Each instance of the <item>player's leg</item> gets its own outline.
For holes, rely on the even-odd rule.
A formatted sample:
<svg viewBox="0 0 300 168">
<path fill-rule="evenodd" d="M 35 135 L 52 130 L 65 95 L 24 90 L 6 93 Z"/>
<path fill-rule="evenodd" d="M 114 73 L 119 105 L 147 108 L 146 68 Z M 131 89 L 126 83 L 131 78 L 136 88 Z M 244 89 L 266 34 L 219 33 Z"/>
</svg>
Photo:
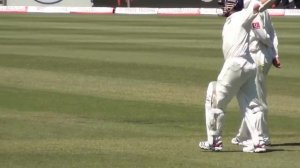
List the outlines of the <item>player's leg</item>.
<svg viewBox="0 0 300 168">
<path fill-rule="evenodd" d="M 237 99 L 239 104 L 241 116 L 242 118 L 241 124 L 237 134 L 233 139 L 232 137 L 231 143 L 237 145 L 244 145 L 244 141 L 245 142 L 250 139 L 251 139 L 251 136 L 248 128 L 244 118 L 245 114 L 245 107 L 247 107 L 247 101 L 245 100 L 245 96 L 243 96 L 243 92 L 239 92 L 237 95 Z"/>
<path fill-rule="evenodd" d="M 266 81 L 267 75 L 272 65 L 272 60 L 273 58 L 266 57 L 266 50 L 262 50 L 264 51 L 259 51 L 256 53 L 251 54 L 251 55 L 254 59 L 256 64 L 257 64 L 258 68 L 257 70 L 255 82 L 259 100 L 262 105 L 263 106 L 262 111 L 264 114 L 263 116 L 261 125 L 264 139 L 265 142 L 268 146 L 270 144 L 270 140 L 269 135 L 267 120 L 268 110 L 267 100 L 267 96 Z"/>
<path fill-rule="evenodd" d="M 252 141 L 252 144 L 251 144 L 243 149 L 244 152 L 262 152 L 266 151 L 263 141 L 263 130 L 262 128 L 264 116 L 264 106 L 261 101 L 258 94 L 257 88 L 257 84 L 255 79 L 256 77 L 256 72 L 255 72 L 252 77 L 251 75 L 245 84 L 241 87 L 239 100 L 240 99 L 241 99 L 245 101 L 241 108 L 245 111 L 245 114 L 244 119 L 246 123 L 250 133 Z M 253 68 L 250 66 L 246 65 L 245 68 L 250 70 Z"/>
<path fill-rule="evenodd" d="M 238 97 L 240 104 L 241 111 L 245 112 L 244 118 L 250 133 L 252 142 L 251 144 L 243 149 L 243 151 L 248 152 L 261 152 L 266 151 L 264 147 L 259 146 L 262 139 L 262 128 L 263 110 L 262 112 L 263 107 L 260 100 L 259 102 L 258 94 L 255 81 L 256 73 L 257 68 L 254 62 L 249 58 L 242 67 L 242 70 L 239 78 L 233 78 L 230 76 L 231 80 L 226 80 L 232 82 L 227 84 L 225 82 L 224 86 L 235 86 L 239 87 L 239 97 Z M 238 72 L 236 64 L 234 64 L 229 68 L 236 72 Z M 242 59 L 235 63 L 243 63 Z M 217 106 L 221 104 L 223 103 L 218 102 Z M 229 77 L 225 73 L 225 78 Z M 251 150 L 248 150 L 248 147 L 251 148 Z M 238 85 L 241 84 L 241 86 Z M 236 87 L 231 87 L 234 88 Z"/>
<path fill-rule="evenodd" d="M 251 137 L 246 123 L 244 119 L 244 118 L 243 116 L 240 127 L 238 131 L 238 132 L 235 137 L 231 139 L 231 143 L 235 145 L 241 145 L 243 146 L 247 140 L 251 139 Z"/>
<path fill-rule="evenodd" d="M 216 109 L 216 87 L 217 83 L 218 82 L 214 81 L 209 83 L 207 90 L 205 104 L 205 111 L 206 123 L 207 137 L 207 141 L 202 141 L 199 143 L 199 147 L 203 149 L 209 150 L 218 151 L 222 150 L 223 145 L 221 140 L 221 136 L 223 124 L 224 113 L 221 109 Z"/>
<path fill-rule="evenodd" d="M 243 148 L 243 151 L 246 152 L 265 152 L 266 150 L 266 148 L 263 137 L 262 124 L 262 119 L 264 115 L 265 114 L 261 111 L 255 108 L 253 109 L 248 109 L 245 114 L 245 122 L 246 122 L 250 132 L 252 139 L 252 143 L 248 143 L 246 147 Z"/>
<path fill-rule="evenodd" d="M 237 95 L 237 99 L 239 104 L 240 110 L 242 117 L 242 119 L 240 127 L 237 134 L 231 141 L 232 144 L 240 145 L 244 145 L 243 141 L 244 142 L 245 142 L 250 139 L 251 139 L 251 136 L 248 128 L 244 118 L 245 117 L 245 113 L 248 107 L 249 103 L 249 102 L 248 98 L 246 94 L 242 89 Z M 261 78 L 263 68 L 264 58 L 265 57 L 261 57 L 261 52 L 259 51 L 260 52 L 251 53 L 251 57 L 256 65 L 257 67 L 256 72 L 255 83 L 257 86 L 257 92 L 262 96 L 263 91 L 262 90 L 262 86 L 260 82 L 259 82 Z M 252 80 L 254 80 L 253 78 L 252 76 Z"/>
<path fill-rule="evenodd" d="M 267 94 L 267 89 L 266 85 L 267 81 L 267 76 L 270 69 L 272 65 L 272 62 L 273 58 L 268 58 L 266 54 L 262 54 L 262 56 L 264 59 L 264 63 L 263 67 L 262 72 L 261 71 L 263 77 L 261 78 L 261 82 L 260 82 L 262 86 L 262 100 L 265 102 L 263 102 L 265 105 L 264 117 L 262 125 L 264 140 L 266 145 L 271 145 L 271 143 L 268 126 L 268 111 Z"/>
<path fill-rule="evenodd" d="M 224 111 L 229 103 L 236 94 L 240 87 L 242 83 L 240 80 L 242 68 L 242 64 L 238 63 L 234 59 L 226 61 L 221 71 L 217 82 L 211 82 L 208 87 L 207 91 L 205 107 L 206 120 L 207 136 L 207 141 L 203 141 L 199 143 L 200 148 L 204 149 L 217 150 L 221 150 L 223 147 L 217 148 L 222 143 L 221 139 L 222 135 L 224 115 L 225 115 Z"/>
<path fill-rule="evenodd" d="M 247 141 L 251 139 L 251 135 L 248 127 L 244 117 L 245 117 L 245 112 L 247 111 L 249 104 L 249 99 L 247 95 L 242 91 L 244 90 L 240 90 L 237 95 L 236 98 L 237 96 L 238 103 L 239 105 L 242 118 L 241 124 L 237 134 L 233 139 L 232 137 L 231 143 L 237 145 L 243 145 L 243 146 L 247 144 Z"/>
<path fill-rule="evenodd" d="M 267 116 L 268 118 L 268 110 L 267 97 L 266 80 L 266 76 L 263 72 L 259 72 L 257 75 L 256 82 L 257 88 L 258 90 L 259 100 L 263 108 L 261 108 L 261 109 L 263 113 L 261 127 L 262 127 L 262 131 L 265 143 L 268 145 L 270 144 L 269 132 L 268 127 Z"/>
</svg>

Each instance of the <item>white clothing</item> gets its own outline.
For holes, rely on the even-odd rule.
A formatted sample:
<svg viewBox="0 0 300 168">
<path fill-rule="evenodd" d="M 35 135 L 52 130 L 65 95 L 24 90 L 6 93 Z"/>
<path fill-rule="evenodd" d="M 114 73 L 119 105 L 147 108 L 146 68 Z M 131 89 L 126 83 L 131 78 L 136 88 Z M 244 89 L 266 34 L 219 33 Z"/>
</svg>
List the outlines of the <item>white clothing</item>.
<svg viewBox="0 0 300 168">
<path fill-rule="evenodd" d="M 259 2 L 251 2 L 249 6 L 248 7 L 238 12 L 236 12 L 232 14 L 227 18 L 225 23 L 223 27 L 222 35 L 223 41 L 222 47 L 223 53 L 225 60 L 229 58 L 230 57 L 242 57 L 247 58 L 249 54 L 249 33 L 251 29 L 251 24 L 253 20 L 257 15 L 259 13 L 253 13 L 253 5 Z"/>
<path fill-rule="evenodd" d="M 270 68 L 272 65 L 272 61 L 278 54 L 278 41 L 277 36 L 271 22 L 271 19 L 267 11 L 261 13 L 256 17 L 252 23 L 252 29 L 250 33 L 250 53 L 257 66 L 258 66 L 256 78 L 256 85 L 259 99 L 264 108 L 263 109 L 264 114 L 262 118 L 261 124 L 259 128 L 263 135 L 265 141 L 270 141 L 269 136 L 267 122 L 267 114 L 268 112 L 266 96 L 267 96 L 266 87 L 266 78 Z M 248 129 L 244 119 L 243 119 L 238 133 L 237 138 L 242 141 L 249 139 L 250 137 Z"/>
<path fill-rule="evenodd" d="M 223 38 L 223 44 L 222 46 L 225 62 L 219 75 L 216 83 L 215 90 L 210 88 L 214 88 L 209 85 L 207 92 L 206 105 L 206 123 L 209 143 L 213 144 L 215 139 L 218 139 L 222 136 L 223 120 L 226 108 L 229 103 L 235 95 L 238 95 L 242 111 L 245 112 L 245 120 L 250 132 L 254 144 L 258 144 L 262 136 L 260 131 L 257 127 L 263 114 L 261 113 L 262 106 L 259 101 L 255 83 L 256 70 L 256 66 L 249 52 L 249 36 L 251 28 L 251 24 L 257 14 L 253 12 L 253 8 L 254 2 L 250 4 L 248 9 L 246 9 L 234 13 L 227 18 L 223 28 L 222 36 Z"/>
</svg>

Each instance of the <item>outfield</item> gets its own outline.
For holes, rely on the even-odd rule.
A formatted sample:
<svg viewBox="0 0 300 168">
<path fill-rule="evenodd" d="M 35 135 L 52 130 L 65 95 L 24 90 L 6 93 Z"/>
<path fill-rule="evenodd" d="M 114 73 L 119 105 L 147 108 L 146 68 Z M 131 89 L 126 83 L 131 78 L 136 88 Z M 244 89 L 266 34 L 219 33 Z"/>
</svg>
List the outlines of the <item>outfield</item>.
<svg viewBox="0 0 300 168">
<path fill-rule="evenodd" d="M 300 101 L 300 59 L 299 54 L 300 34 L 300 17 L 273 17 L 280 43 L 279 49 L 283 66 L 281 70 L 272 69 L 268 80 L 270 111 L 270 128 L 273 146 L 264 154 L 241 153 L 241 148 L 230 144 L 230 140 L 237 130 L 240 120 L 235 100 L 230 104 L 225 121 L 224 144 L 224 152 L 215 153 L 202 151 L 198 147 L 198 142 L 205 138 L 204 113 L 203 103 L 206 86 L 208 82 L 215 79 L 221 67 L 223 60 L 221 53 L 221 30 L 224 17 L 177 17 L 155 16 L 95 15 L 28 14 L 24 15 L 0 14 L 0 168 L 200 168 L 269 168 L 294 168 L 300 165 L 300 111 L 298 106 Z"/>
</svg>

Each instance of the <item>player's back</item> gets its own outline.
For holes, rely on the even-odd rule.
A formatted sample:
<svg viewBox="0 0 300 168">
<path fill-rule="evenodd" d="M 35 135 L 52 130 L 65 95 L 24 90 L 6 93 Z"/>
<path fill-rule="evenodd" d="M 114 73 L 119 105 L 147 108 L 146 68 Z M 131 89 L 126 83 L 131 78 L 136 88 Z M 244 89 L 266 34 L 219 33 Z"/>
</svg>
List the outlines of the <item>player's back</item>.
<svg viewBox="0 0 300 168">
<path fill-rule="evenodd" d="M 225 59 L 229 58 L 230 57 L 246 57 L 249 52 L 249 30 L 245 29 L 244 25 L 243 27 L 244 20 L 241 14 L 242 14 L 243 10 L 242 11 L 233 13 L 232 15 L 228 17 L 224 25 L 222 34 L 223 38 L 223 46 L 222 46 Z"/>
<path fill-rule="evenodd" d="M 222 46 L 224 58 L 227 59 L 230 57 L 243 57 L 247 58 L 249 55 L 249 35 L 251 28 L 251 24 L 253 20 L 257 14 L 253 12 L 253 6 L 251 3 L 248 8 L 237 12 L 235 12 L 228 17 L 224 25 L 222 34 L 223 40 L 223 44 Z"/>
</svg>

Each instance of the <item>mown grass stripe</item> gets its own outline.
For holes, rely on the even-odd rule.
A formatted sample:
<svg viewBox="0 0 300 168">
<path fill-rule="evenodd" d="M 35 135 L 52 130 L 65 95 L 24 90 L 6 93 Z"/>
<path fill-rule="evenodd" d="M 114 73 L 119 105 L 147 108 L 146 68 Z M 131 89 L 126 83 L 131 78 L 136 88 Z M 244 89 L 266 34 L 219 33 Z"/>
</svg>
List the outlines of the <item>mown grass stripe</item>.
<svg viewBox="0 0 300 168">
<path fill-rule="evenodd" d="M 129 78 L 131 79 L 150 80 L 171 83 L 194 84 L 207 83 L 205 79 L 210 78 L 204 74 L 203 71 L 195 70 L 189 68 L 179 67 L 168 67 L 156 65 L 144 65 L 132 63 L 122 63 L 112 62 L 96 61 L 70 58 L 50 57 L 31 56 L 17 55 L 4 55 L 0 57 L 0 66 L 4 67 L 21 68 L 28 69 L 45 70 L 57 72 L 64 72 L 75 73 L 98 76 L 117 77 Z"/>
<path fill-rule="evenodd" d="M 268 86 L 270 107 L 269 122 L 273 146 L 262 156 L 241 153 L 241 148 L 230 144 L 230 140 L 236 133 L 240 120 L 237 103 L 233 101 L 226 112 L 224 136 L 224 152 L 219 153 L 203 152 L 197 148 L 198 142 L 206 137 L 204 118 L 204 101 L 206 84 L 211 80 L 215 80 L 223 61 L 221 49 L 221 29 L 225 18 L 217 17 L 175 17 L 115 15 L 109 16 L 95 15 L 33 14 L 23 15 L 1 14 L 0 33 L 0 167 L 22 168 L 47 167 L 90 167 L 120 167 L 124 168 L 131 167 L 173 167 L 187 168 L 200 167 L 240 167 L 247 168 L 254 167 L 293 168 L 300 164 L 297 158 L 299 151 L 299 109 L 297 105 L 299 101 L 299 75 L 297 45 L 299 41 L 297 30 L 300 25 L 297 18 L 272 17 L 279 39 L 279 50 L 283 65 L 282 70 L 271 69 Z"/>
</svg>

